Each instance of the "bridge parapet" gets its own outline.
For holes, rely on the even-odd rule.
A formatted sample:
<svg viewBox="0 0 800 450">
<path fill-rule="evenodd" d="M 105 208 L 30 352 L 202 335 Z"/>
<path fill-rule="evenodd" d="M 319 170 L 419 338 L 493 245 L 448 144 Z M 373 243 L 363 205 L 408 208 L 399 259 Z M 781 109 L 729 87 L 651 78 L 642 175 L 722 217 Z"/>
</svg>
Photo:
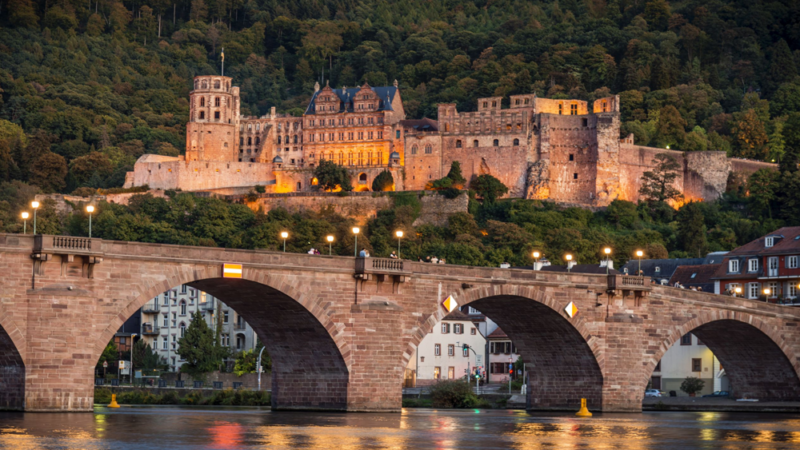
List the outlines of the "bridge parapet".
<svg viewBox="0 0 800 450">
<path fill-rule="evenodd" d="M 412 263 L 401 259 L 385 258 L 360 257 L 356 258 L 355 273 L 355 277 L 364 280 L 370 280 L 372 275 L 380 275 L 378 276 L 390 275 L 395 276 L 396 281 L 400 282 L 404 282 L 411 273 L 410 267 L 406 266 Z"/>
<path fill-rule="evenodd" d="M 635 306 L 640 306 L 638 303 L 642 297 L 646 297 L 652 289 L 651 282 L 649 277 L 622 275 L 608 275 L 608 287 L 607 294 L 614 296 L 620 295 L 623 301 L 632 300 Z"/>
<path fill-rule="evenodd" d="M 79 257 L 78 262 L 85 266 L 86 270 L 82 272 L 87 278 L 92 278 L 94 265 L 103 261 L 102 243 L 102 239 L 70 236 L 44 235 L 34 235 L 34 241 L 33 252 L 30 257 L 34 260 L 34 270 L 37 275 L 43 275 L 43 263 L 50 260 L 53 255 L 61 255 L 61 265 L 75 263 L 75 256 Z"/>
</svg>

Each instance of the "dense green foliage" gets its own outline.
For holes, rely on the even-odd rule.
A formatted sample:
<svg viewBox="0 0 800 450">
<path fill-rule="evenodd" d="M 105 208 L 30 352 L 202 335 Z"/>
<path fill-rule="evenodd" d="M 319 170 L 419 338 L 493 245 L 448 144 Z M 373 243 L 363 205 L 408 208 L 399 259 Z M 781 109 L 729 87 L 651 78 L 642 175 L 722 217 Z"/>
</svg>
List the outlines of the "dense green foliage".
<svg viewBox="0 0 800 450">
<path fill-rule="evenodd" d="M 260 345 L 254 349 L 242 351 L 237 354 L 235 358 L 235 362 L 233 372 L 238 376 L 248 373 L 256 373 L 259 353 L 263 346 Z M 270 372 L 271 368 L 271 359 L 269 355 L 265 350 L 262 355 L 262 359 L 261 364 L 262 368 L 262 372 Z"/>
<path fill-rule="evenodd" d="M 207 325 L 201 313 L 197 311 L 193 315 L 192 319 L 183 336 L 178 339 L 178 348 L 176 352 L 185 362 L 181 367 L 181 371 L 189 374 L 195 379 L 203 379 L 206 373 L 219 369 L 223 359 L 228 356 L 228 349 L 222 346 L 219 340 L 215 338 L 213 330 Z"/>
<path fill-rule="evenodd" d="M 353 188 L 349 173 L 346 168 L 328 160 L 321 160 L 318 165 L 314 168 L 314 176 L 317 180 L 317 188 L 327 191 L 341 191 L 348 192 L 353 190 Z"/>
<path fill-rule="evenodd" d="M 695 151 L 716 149 L 747 158 L 796 162 L 800 141 L 800 25 L 800 3 L 793 0 L 690 0 L 670 3 L 665 0 L 509 0 L 468 2 L 463 0 L 387 2 L 383 1 L 313 0 L 301 2 L 196 0 L 127 2 L 112 0 L 100 2 L 8 0 L 0 13 L 0 180 L 24 180 L 47 190 L 70 192 L 80 186 L 102 187 L 119 186 L 136 158 L 145 152 L 175 155 L 184 150 L 189 91 L 195 75 L 220 73 L 221 51 L 225 47 L 225 71 L 242 90 L 242 114 L 265 114 L 273 104 L 282 112 L 301 115 L 316 81 L 336 86 L 361 84 L 386 85 L 398 79 L 408 117 L 436 116 L 436 103 L 455 102 L 460 110 L 474 110 L 477 97 L 535 92 L 542 97 L 592 99 L 618 92 L 622 99 L 623 136 L 633 132 L 638 143 Z"/>
<path fill-rule="evenodd" d="M 704 387 L 705 383 L 702 379 L 695 377 L 688 377 L 683 380 L 680 387 L 680 390 L 690 395 L 691 396 L 701 391 Z"/>
<path fill-rule="evenodd" d="M 437 382 L 430 387 L 429 392 L 433 408 L 486 408 L 491 406 L 489 402 L 484 399 L 481 399 L 473 393 L 471 387 L 466 381 L 456 380 L 447 380 Z"/>
<path fill-rule="evenodd" d="M 394 186 L 394 179 L 390 171 L 384 170 L 374 178 L 372 185 L 372 191 L 376 192 L 389 191 L 393 190 Z"/>
<path fill-rule="evenodd" d="M 213 391 L 212 395 L 206 396 L 207 392 L 193 391 L 184 396 L 180 396 L 176 391 L 159 394 L 155 394 L 147 390 L 134 389 L 136 390 L 125 390 L 117 393 L 117 401 L 121 404 L 150 404 L 173 405 L 208 405 L 253 406 L 271 406 L 271 400 L 270 392 L 262 391 L 235 390 L 229 389 L 219 391 Z M 112 390 L 108 388 L 96 388 L 94 398 L 95 404 L 106 405 L 111 401 Z"/>
<path fill-rule="evenodd" d="M 148 372 L 148 373 L 159 370 L 166 370 L 167 365 L 159 356 L 157 352 L 152 349 L 150 345 L 143 340 L 140 339 L 135 342 L 133 349 L 133 357 L 135 370 L 140 370 Z"/>
</svg>

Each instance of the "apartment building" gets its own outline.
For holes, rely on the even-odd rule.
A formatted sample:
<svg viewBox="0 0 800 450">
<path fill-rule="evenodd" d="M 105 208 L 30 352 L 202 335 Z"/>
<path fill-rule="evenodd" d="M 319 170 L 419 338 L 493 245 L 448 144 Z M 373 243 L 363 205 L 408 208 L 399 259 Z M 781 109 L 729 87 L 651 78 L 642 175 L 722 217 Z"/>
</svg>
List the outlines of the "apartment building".
<svg viewBox="0 0 800 450">
<path fill-rule="evenodd" d="M 184 362 L 177 353 L 178 341 L 185 333 L 195 313 L 199 311 L 209 327 L 215 330 L 221 325 L 220 335 L 223 346 L 229 347 L 234 355 L 238 352 L 255 348 L 257 337 L 252 328 L 242 317 L 218 299 L 206 293 L 186 285 L 182 285 L 167 291 L 145 304 L 141 310 L 141 335 L 168 365 L 170 371 L 177 371 Z"/>
<path fill-rule="evenodd" d="M 715 391 L 730 391 L 730 383 L 723 367 L 709 348 L 703 344 L 701 340 L 689 332 L 684 336 L 667 351 L 657 365 L 651 377 L 651 388 L 663 391 L 669 395 L 670 390 L 675 392 L 677 396 L 688 396 L 680 388 L 683 381 L 688 377 L 696 377 L 704 381 L 704 389 L 696 395 L 710 394 Z"/>
</svg>

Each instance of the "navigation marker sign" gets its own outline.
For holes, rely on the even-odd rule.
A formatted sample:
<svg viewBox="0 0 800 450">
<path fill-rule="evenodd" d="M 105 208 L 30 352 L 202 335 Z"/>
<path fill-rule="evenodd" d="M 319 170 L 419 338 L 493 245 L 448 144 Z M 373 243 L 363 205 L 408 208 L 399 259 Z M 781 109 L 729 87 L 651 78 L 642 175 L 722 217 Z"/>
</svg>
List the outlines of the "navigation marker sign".
<svg viewBox="0 0 800 450">
<path fill-rule="evenodd" d="M 242 264 L 234 264 L 224 263 L 223 266 L 223 278 L 242 278 Z"/>
<path fill-rule="evenodd" d="M 454 300 L 452 296 L 448 296 L 443 302 L 442 305 L 448 313 L 452 312 L 458 305 L 456 301 Z"/>
<path fill-rule="evenodd" d="M 570 318 L 572 318 L 578 313 L 578 309 L 576 305 L 575 306 L 573 302 L 571 302 L 565 307 L 565 311 Z"/>
</svg>

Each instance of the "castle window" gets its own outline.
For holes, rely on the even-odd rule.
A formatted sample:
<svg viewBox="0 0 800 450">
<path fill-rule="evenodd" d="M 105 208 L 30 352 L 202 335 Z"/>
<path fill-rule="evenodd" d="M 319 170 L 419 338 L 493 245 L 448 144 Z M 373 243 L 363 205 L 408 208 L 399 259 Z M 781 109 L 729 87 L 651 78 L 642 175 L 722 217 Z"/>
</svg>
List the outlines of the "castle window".
<svg viewBox="0 0 800 450">
<path fill-rule="evenodd" d="M 495 139 L 494 141 L 493 139 L 493 146 L 497 147 L 498 145 L 499 147 L 499 140 Z"/>
<path fill-rule="evenodd" d="M 214 87 L 215 89 L 219 89 L 220 87 L 220 81 L 218 80 L 217 79 L 214 83 Z"/>
<path fill-rule="evenodd" d="M 206 80 L 203 80 L 202 83 L 202 89 L 207 89 L 208 85 Z"/>
<path fill-rule="evenodd" d="M 488 107 L 488 102 L 483 102 L 483 107 L 486 108 Z"/>
<path fill-rule="evenodd" d="M 514 139 L 513 144 L 514 146 L 518 146 L 519 144 L 519 139 Z"/>
<path fill-rule="evenodd" d="M 338 156 L 338 164 L 340 165 L 344 165 L 344 154 L 341 152 L 339 152 L 337 156 Z"/>
<path fill-rule="evenodd" d="M 214 113 L 214 117 L 215 119 L 219 119 L 220 117 L 220 113 L 219 111 L 215 111 Z"/>
<path fill-rule="evenodd" d="M 447 132 L 449 131 L 449 124 L 445 124 L 444 131 Z"/>
<path fill-rule="evenodd" d="M 478 140 L 474 140 L 473 143 L 473 147 L 477 147 L 475 148 L 479 147 L 479 145 Z"/>
<path fill-rule="evenodd" d="M 242 137 L 240 137 L 240 146 L 243 146 L 244 144 L 244 138 Z"/>
<path fill-rule="evenodd" d="M 576 180 L 578 179 L 578 174 L 576 173 L 573 174 L 573 179 L 577 179 Z"/>
<path fill-rule="evenodd" d="M 259 145 L 260 143 L 260 137 L 256 137 L 255 140 L 256 145 Z"/>
<path fill-rule="evenodd" d="M 365 173 L 361 173 L 359 176 L 359 184 L 366 184 L 367 182 L 367 176 Z"/>
<path fill-rule="evenodd" d="M 510 123 L 506 125 L 506 130 L 510 130 L 512 129 L 512 125 Z"/>
<path fill-rule="evenodd" d="M 400 130 L 396 130 L 396 139 L 400 139 Z"/>
<path fill-rule="evenodd" d="M 520 105 L 520 100 L 518 99 L 515 100 L 515 105 Z"/>
<path fill-rule="evenodd" d="M 297 144 L 298 142 L 298 136 L 296 135 L 294 135 L 294 143 Z"/>
<path fill-rule="evenodd" d="M 278 136 L 278 142 L 276 143 L 281 144 L 282 142 L 282 137 L 280 136 Z"/>
<path fill-rule="evenodd" d="M 604 100 L 602 103 L 602 110 L 603 112 L 607 112 L 607 102 Z"/>
<path fill-rule="evenodd" d="M 226 141 L 223 146 L 226 148 L 228 147 L 228 143 Z M 169 169 L 170 171 L 172 170 L 170 169 Z"/>
<path fill-rule="evenodd" d="M 587 118 L 583 118 L 582 121 L 582 126 L 584 127 L 588 127 L 588 120 Z"/>
<path fill-rule="evenodd" d="M 200 102 L 200 106 L 203 107 L 205 106 L 205 98 L 203 97 L 201 97 Z"/>
<path fill-rule="evenodd" d="M 457 140 L 456 143 L 456 148 L 462 148 L 462 144 L 461 140 Z"/>
<path fill-rule="evenodd" d="M 432 152 L 432 147 L 431 145 L 427 145 L 425 148 L 425 154 L 431 154 Z"/>
<path fill-rule="evenodd" d="M 569 154 L 569 161 L 574 161 L 574 154 Z"/>
<path fill-rule="evenodd" d="M 247 144 L 248 146 L 252 145 L 252 138 L 250 137 L 249 136 L 247 140 Z"/>
<path fill-rule="evenodd" d="M 256 131 L 260 131 L 260 124 L 256 124 Z"/>
<path fill-rule="evenodd" d="M 202 110 L 199 114 L 199 119 L 205 119 L 205 112 L 203 111 Z"/>
<path fill-rule="evenodd" d="M 571 107 L 570 114 L 573 115 L 577 115 L 578 113 L 578 105 L 576 104 L 572 104 L 570 105 Z"/>
<path fill-rule="evenodd" d="M 412 145 L 411 154 L 413 155 L 417 154 L 418 148 L 415 144 L 413 147 Z"/>
<path fill-rule="evenodd" d="M 494 101 L 493 100 L 492 105 L 493 108 L 496 107 L 496 101 Z"/>
<path fill-rule="evenodd" d="M 297 189 L 299 192 L 302 188 L 302 184 L 301 182 L 297 182 Z"/>
<path fill-rule="evenodd" d="M 563 114 L 563 104 L 559 104 L 558 107 L 558 114 L 561 115 Z"/>
<path fill-rule="evenodd" d="M 529 104 L 529 99 L 526 98 L 524 101 L 524 104 L 527 104 L 525 105 Z"/>
<path fill-rule="evenodd" d="M 220 105 L 220 99 L 219 97 L 215 97 L 215 107 L 219 107 Z"/>
</svg>

